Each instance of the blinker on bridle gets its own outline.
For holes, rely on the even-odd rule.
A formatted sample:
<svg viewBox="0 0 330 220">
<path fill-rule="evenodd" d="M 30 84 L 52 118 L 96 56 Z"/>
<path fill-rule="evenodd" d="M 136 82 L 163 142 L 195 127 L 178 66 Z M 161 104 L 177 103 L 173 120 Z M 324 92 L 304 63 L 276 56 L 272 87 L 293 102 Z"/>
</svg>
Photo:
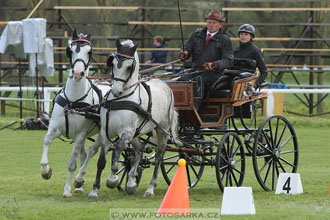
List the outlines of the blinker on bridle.
<svg viewBox="0 0 330 220">
<path fill-rule="evenodd" d="M 122 66 L 123 61 L 127 59 L 133 59 L 133 62 L 130 74 L 126 80 L 120 78 L 114 77 L 114 75 L 112 71 L 112 76 L 113 80 L 120 81 L 126 83 L 129 81 L 132 76 L 133 72 L 134 72 L 135 66 L 136 60 L 135 62 L 134 53 L 133 55 L 127 54 L 122 53 L 117 51 L 112 56 L 117 59 L 118 63 L 117 62 L 117 67 L 119 70 Z"/>
<path fill-rule="evenodd" d="M 81 74 L 82 76 L 84 75 L 84 71 L 86 71 L 90 63 L 91 58 L 92 54 L 92 46 L 90 41 L 86 39 L 76 39 L 71 42 L 71 45 L 76 44 L 77 44 L 76 51 L 76 53 L 79 53 L 80 51 L 80 47 L 81 47 L 80 43 L 84 44 L 85 43 L 86 43 L 91 46 L 91 51 L 89 53 L 89 57 L 87 63 L 82 59 L 80 58 L 76 59 L 72 64 L 72 58 L 70 59 L 71 67 L 72 71 L 73 71 L 75 64 L 80 61 L 81 62 L 84 64 L 84 70 Z"/>
</svg>

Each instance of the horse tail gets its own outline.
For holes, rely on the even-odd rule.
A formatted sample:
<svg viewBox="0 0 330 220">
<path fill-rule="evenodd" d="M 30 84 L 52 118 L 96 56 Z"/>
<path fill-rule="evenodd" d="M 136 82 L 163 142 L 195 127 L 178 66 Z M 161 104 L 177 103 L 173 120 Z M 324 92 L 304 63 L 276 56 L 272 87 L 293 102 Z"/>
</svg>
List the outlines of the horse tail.
<svg viewBox="0 0 330 220">
<path fill-rule="evenodd" d="M 171 128 L 172 140 L 172 142 L 175 144 L 179 146 L 181 146 L 184 144 L 179 140 L 178 131 L 178 113 L 175 109 L 174 112 Z"/>
</svg>

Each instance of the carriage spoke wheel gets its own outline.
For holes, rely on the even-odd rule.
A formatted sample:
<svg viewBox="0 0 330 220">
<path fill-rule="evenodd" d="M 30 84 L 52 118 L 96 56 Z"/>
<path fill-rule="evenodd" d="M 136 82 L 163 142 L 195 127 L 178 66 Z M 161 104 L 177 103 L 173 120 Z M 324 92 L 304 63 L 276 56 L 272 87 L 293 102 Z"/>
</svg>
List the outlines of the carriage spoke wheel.
<svg viewBox="0 0 330 220">
<path fill-rule="evenodd" d="M 128 180 L 128 173 L 130 172 L 131 166 L 131 161 L 133 160 L 134 156 L 134 150 L 133 152 L 132 148 L 128 148 L 124 151 L 123 151 L 119 160 L 119 168 L 116 174 L 117 175 L 119 176 L 119 182 L 117 186 L 117 188 L 119 191 L 123 191 L 122 185 L 123 183 L 125 184 L 124 186 L 126 190 L 126 184 Z M 139 165 L 137 169 L 137 175 L 135 179 L 137 186 L 138 186 L 141 179 L 142 175 L 143 168 Z"/>
<path fill-rule="evenodd" d="M 298 144 L 295 132 L 292 126 L 287 119 L 281 116 L 276 115 L 266 119 L 260 126 L 256 134 L 252 157 L 254 170 L 257 179 L 262 188 L 267 191 L 271 191 L 275 190 L 277 179 L 280 172 L 287 173 L 294 173 L 297 171 L 298 161 Z"/>
<path fill-rule="evenodd" d="M 249 109 L 244 109 L 249 111 L 251 115 L 250 118 L 245 118 L 244 115 L 243 105 L 242 104 L 239 108 L 240 119 L 242 126 L 246 129 L 256 128 L 256 119 L 258 107 L 256 101 L 252 101 L 246 104 L 249 104 Z"/>
<path fill-rule="evenodd" d="M 199 155 L 194 154 L 187 152 L 188 153 L 182 152 L 178 152 L 180 153 L 174 152 L 166 151 L 164 155 L 163 160 L 160 166 L 161 166 L 161 170 L 164 178 L 167 184 L 170 185 L 172 180 L 173 179 L 177 169 L 178 165 L 178 160 L 182 158 L 186 160 L 186 166 L 187 176 L 188 188 L 191 188 L 195 186 L 199 181 L 201 177 L 204 170 L 204 164 L 205 160 Z M 196 144 L 196 147 L 198 147 L 198 144 Z"/>
<path fill-rule="evenodd" d="M 241 186 L 243 182 L 245 169 L 245 158 L 244 149 L 241 141 L 237 134 L 232 132 L 229 132 L 224 135 L 219 143 L 216 158 L 216 174 L 217 180 L 219 187 L 222 192 L 226 186 Z"/>
</svg>

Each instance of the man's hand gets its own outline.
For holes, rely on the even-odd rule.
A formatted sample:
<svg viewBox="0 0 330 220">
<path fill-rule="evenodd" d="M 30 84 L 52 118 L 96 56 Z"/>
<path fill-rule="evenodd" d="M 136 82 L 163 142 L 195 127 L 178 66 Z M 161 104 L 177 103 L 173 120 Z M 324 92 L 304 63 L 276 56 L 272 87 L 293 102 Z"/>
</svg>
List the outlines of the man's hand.
<svg viewBox="0 0 330 220">
<path fill-rule="evenodd" d="M 203 66 L 205 70 L 210 71 L 214 70 L 215 66 L 216 65 L 212 62 L 206 62 L 208 63 L 204 63 Z"/>
<path fill-rule="evenodd" d="M 179 58 L 181 61 L 185 61 L 188 57 L 188 52 L 186 51 L 182 51 L 181 53 L 180 51 Z"/>
</svg>

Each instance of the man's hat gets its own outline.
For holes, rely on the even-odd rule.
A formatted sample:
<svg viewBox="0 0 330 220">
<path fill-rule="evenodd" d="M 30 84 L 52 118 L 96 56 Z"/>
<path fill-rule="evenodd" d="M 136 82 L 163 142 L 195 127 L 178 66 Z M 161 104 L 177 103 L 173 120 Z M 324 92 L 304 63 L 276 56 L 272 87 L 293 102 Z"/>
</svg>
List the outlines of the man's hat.
<svg viewBox="0 0 330 220">
<path fill-rule="evenodd" d="M 204 19 L 210 19 L 215 20 L 220 22 L 224 22 L 225 21 L 222 17 L 221 12 L 218 10 L 211 10 L 207 17 Z"/>
</svg>

